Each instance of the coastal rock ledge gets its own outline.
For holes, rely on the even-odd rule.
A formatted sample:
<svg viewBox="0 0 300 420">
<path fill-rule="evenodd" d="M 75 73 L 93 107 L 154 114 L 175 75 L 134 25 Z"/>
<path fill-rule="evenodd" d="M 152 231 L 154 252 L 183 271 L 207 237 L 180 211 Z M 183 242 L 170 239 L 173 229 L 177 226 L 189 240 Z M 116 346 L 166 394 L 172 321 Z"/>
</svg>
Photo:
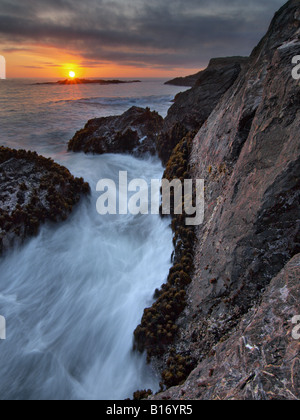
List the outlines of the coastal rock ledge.
<svg viewBox="0 0 300 420">
<path fill-rule="evenodd" d="M 57 164 L 52 160 L 39 156 L 34 152 L 29 152 L 22 150 L 14 150 L 0 146 L 0 183 L 1 187 L 0 194 L 0 255 L 10 247 L 22 243 L 28 237 L 36 235 L 41 224 L 47 221 L 56 222 L 66 220 L 72 209 L 79 201 L 81 196 L 90 193 L 90 186 L 81 178 L 74 178 L 67 169 Z"/>
<path fill-rule="evenodd" d="M 78 131 L 68 144 L 68 150 L 75 152 L 82 151 L 86 153 L 100 154 L 111 153 L 128 153 L 139 156 L 145 153 L 156 154 L 156 149 L 155 147 L 157 134 L 161 129 L 163 122 L 163 118 L 156 112 L 151 112 L 149 108 L 132 107 L 121 116 L 115 116 L 92 119 L 86 125 L 83 129 Z"/>
</svg>

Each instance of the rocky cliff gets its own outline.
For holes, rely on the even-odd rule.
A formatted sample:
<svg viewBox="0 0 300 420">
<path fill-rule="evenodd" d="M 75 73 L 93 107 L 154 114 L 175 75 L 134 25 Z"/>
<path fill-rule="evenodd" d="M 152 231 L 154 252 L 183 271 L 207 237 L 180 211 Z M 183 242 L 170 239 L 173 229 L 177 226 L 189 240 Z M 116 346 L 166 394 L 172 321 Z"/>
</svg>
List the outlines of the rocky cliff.
<svg viewBox="0 0 300 420">
<path fill-rule="evenodd" d="M 169 81 L 165 82 L 165 85 L 181 86 L 186 87 L 194 87 L 197 81 L 201 75 L 202 73 L 202 71 L 200 71 L 195 74 L 184 77 L 178 77 Z"/>
<path fill-rule="evenodd" d="M 222 58 L 215 58 L 210 61 L 208 68 L 211 70 L 219 70 L 222 72 L 226 66 L 235 63 L 241 63 L 239 64 L 247 63 L 248 59 L 247 57 L 226 57 Z M 180 86 L 189 87 L 194 87 L 202 77 L 205 70 L 203 70 L 195 74 L 184 77 L 179 77 L 166 82 L 165 84 L 168 85 Z"/>
<path fill-rule="evenodd" d="M 248 58 L 238 57 L 220 58 L 212 59 L 208 67 L 200 73 L 195 86 L 191 89 L 176 96 L 174 105 L 170 109 L 167 116 L 164 121 L 163 127 L 157 141 L 157 151 L 163 163 L 166 164 L 171 156 L 172 152 L 181 139 L 190 132 L 196 133 L 201 127 L 225 93 L 232 85 L 236 80 L 241 70 L 248 62 Z"/>
<path fill-rule="evenodd" d="M 292 58 L 300 53 L 300 0 L 291 0 L 276 14 L 266 35 L 252 53 L 248 65 L 244 67 L 205 122 L 193 141 L 189 161 L 189 171 L 192 178 L 205 179 L 206 191 L 205 223 L 196 229 L 196 243 L 194 251 L 194 272 L 190 284 L 186 286 L 186 306 L 176 324 L 176 339 L 160 359 L 165 363 L 163 377 L 166 385 L 183 382 L 181 386 L 159 394 L 154 398 L 212 399 L 299 399 L 299 342 L 292 337 L 291 319 L 299 313 L 300 193 L 300 146 L 299 137 L 300 115 L 300 84 L 292 78 Z M 182 378 L 186 374 L 185 360 L 193 360 L 195 368 L 184 383 Z M 159 314 L 148 310 L 146 315 L 154 320 Z"/>
</svg>

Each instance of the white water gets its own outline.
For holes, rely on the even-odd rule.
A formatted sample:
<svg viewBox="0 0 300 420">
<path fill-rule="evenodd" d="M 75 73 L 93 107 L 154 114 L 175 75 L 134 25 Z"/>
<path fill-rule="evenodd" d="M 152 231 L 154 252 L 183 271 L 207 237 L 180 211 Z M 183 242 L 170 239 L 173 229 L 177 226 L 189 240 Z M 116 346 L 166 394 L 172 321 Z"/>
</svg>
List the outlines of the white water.
<svg viewBox="0 0 300 420">
<path fill-rule="evenodd" d="M 129 171 L 129 179 L 143 176 L 147 179 L 161 176 L 162 168 L 158 162 L 137 160 L 131 157 L 123 156 L 88 157 L 78 155 L 69 157 L 69 166 L 74 174 L 82 174 L 90 184 L 93 192 L 91 199 L 84 200 L 67 222 L 58 226 L 45 226 L 38 237 L 30 241 L 20 250 L 14 252 L 1 263 L 0 301 L 1 313 L 7 318 L 7 340 L 1 343 L 0 376 L 0 399 L 51 399 L 55 398 L 64 399 L 123 399 L 131 396 L 135 390 L 143 388 L 158 389 L 158 380 L 146 365 L 144 357 L 132 352 L 133 331 L 140 321 L 144 308 L 151 305 L 153 292 L 165 280 L 170 264 L 172 238 L 168 223 L 157 216 L 99 216 L 96 211 L 96 182 L 101 178 L 111 178 L 116 180 L 119 168 Z"/>
<path fill-rule="evenodd" d="M 172 251 L 172 235 L 167 220 L 162 221 L 159 216 L 99 216 L 96 210 L 96 183 L 102 178 L 118 179 L 119 170 L 127 170 L 129 181 L 134 178 L 161 178 L 163 170 L 158 160 L 139 160 L 132 157 L 115 155 L 89 156 L 65 152 L 68 139 L 89 118 L 122 112 L 138 100 L 136 92 L 129 94 L 129 86 L 124 86 L 123 96 L 112 87 L 96 92 L 85 86 L 76 88 L 84 90 L 75 92 L 48 90 L 30 87 L 24 82 L 15 85 L 12 81 L 5 85 L 5 95 L 1 96 L 0 144 L 36 150 L 47 157 L 51 157 L 71 170 L 74 175 L 83 177 L 91 184 L 92 194 L 90 198 L 84 199 L 65 223 L 44 225 L 38 237 L 29 240 L 22 248 L 13 251 L 0 260 L 0 315 L 5 316 L 7 323 L 7 341 L 0 341 L 0 399 L 125 399 L 138 389 L 152 388 L 156 392 L 159 381 L 142 356 L 132 351 L 133 332 L 140 321 L 144 308 L 151 305 L 154 290 L 166 280 Z M 161 114 L 165 114 L 171 102 L 170 88 L 157 83 L 138 86 L 142 106 L 151 98 L 152 110 L 158 102 Z"/>
</svg>

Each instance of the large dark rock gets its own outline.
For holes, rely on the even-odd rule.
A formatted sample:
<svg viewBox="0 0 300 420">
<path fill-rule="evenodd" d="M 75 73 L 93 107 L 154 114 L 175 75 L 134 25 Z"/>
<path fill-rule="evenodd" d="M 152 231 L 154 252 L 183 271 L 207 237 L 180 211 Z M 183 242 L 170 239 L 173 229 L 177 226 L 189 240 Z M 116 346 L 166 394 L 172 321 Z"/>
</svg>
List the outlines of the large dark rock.
<svg viewBox="0 0 300 420">
<path fill-rule="evenodd" d="M 195 74 L 184 77 L 178 77 L 169 81 L 165 82 L 165 85 L 169 85 L 187 87 L 194 87 L 197 81 L 201 75 L 203 71 L 200 71 Z"/>
<path fill-rule="evenodd" d="M 162 131 L 158 138 L 157 145 L 158 153 L 164 165 L 167 163 L 174 148 L 188 132 L 197 132 L 201 127 L 218 103 L 227 90 L 230 88 L 237 78 L 242 68 L 247 64 L 249 59 L 240 57 L 227 58 L 212 59 L 207 69 L 201 72 L 194 87 L 188 91 L 178 94 L 173 105 L 170 109 L 164 123 Z"/>
<path fill-rule="evenodd" d="M 67 169 L 55 163 L 50 159 L 39 156 L 34 152 L 28 152 L 21 150 L 16 150 L 0 147 L 0 254 L 14 244 L 20 243 L 26 238 L 37 234 L 41 224 L 48 220 L 54 222 L 66 220 L 74 205 L 78 203 L 82 194 L 88 194 L 90 190 L 89 185 L 81 179 L 74 178 Z"/>
<path fill-rule="evenodd" d="M 69 143 L 68 148 L 74 152 L 83 151 L 86 153 L 102 154 L 107 153 L 130 153 L 136 155 L 140 155 L 144 153 L 148 153 L 155 154 L 155 150 L 156 136 L 161 129 L 163 120 L 161 116 L 155 112 L 151 112 L 149 108 L 145 109 L 136 107 L 132 107 L 122 115 L 95 119 L 89 121 L 83 129 L 77 132 L 73 138 Z"/>
</svg>

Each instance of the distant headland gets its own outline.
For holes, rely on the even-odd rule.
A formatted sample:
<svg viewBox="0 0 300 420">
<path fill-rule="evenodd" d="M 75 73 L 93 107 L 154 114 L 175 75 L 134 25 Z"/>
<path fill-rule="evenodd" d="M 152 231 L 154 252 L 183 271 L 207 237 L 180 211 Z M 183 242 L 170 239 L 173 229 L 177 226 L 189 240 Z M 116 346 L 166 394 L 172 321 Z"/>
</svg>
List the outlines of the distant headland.
<svg viewBox="0 0 300 420">
<path fill-rule="evenodd" d="M 100 79 L 96 80 L 86 79 L 81 79 L 77 78 L 75 79 L 67 79 L 60 81 L 54 82 L 50 82 L 36 83 L 33 85 L 66 85 L 87 84 L 98 84 L 103 85 L 120 84 L 137 83 L 141 83 L 141 81 L 139 80 L 126 81 L 116 80 L 106 80 Z"/>
</svg>

